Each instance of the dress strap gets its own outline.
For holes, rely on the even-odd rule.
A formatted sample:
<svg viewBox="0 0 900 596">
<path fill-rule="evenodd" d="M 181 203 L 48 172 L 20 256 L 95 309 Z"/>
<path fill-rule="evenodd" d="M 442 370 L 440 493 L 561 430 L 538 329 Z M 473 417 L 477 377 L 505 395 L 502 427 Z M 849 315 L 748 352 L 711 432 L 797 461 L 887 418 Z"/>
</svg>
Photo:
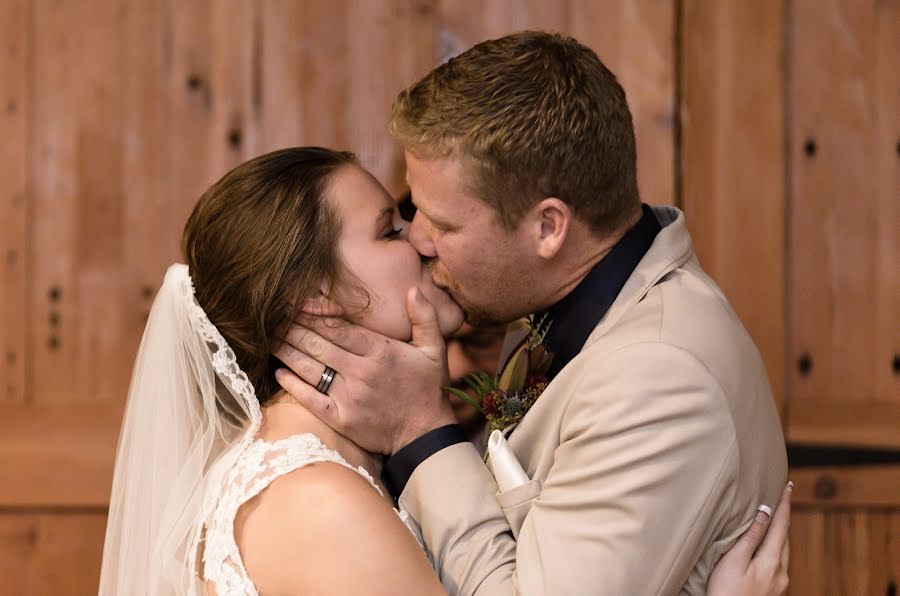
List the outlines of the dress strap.
<svg viewBox="0 0 900 596">
<path fill-rule="evenodd" d="M 261 444 L 260 470 L 266 476 L 271 478 L 267 484 L 271 483 L 277 477 L 313 463 L 328 462 L 335 463 L 354 471 L 366 479 L 369 483 L 379 494 L 383 496 L 383 492 L 366 469 L 361 466 L 355 467 L 350 464 L 336 451 L 326 447 L 316 435 L 309 433 L 304 433 L 273 441 L 257 439 L 251 447 Z"/>
</svg>

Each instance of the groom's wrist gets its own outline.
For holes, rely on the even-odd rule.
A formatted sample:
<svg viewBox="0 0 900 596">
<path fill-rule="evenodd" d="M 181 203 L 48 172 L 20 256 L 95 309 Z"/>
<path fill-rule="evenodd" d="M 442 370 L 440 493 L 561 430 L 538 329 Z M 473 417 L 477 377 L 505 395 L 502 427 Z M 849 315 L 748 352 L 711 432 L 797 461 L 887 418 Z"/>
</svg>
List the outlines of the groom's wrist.
<svg viewBox="0 0 900 596">
<path fill-rule="evenodd" d="M 417 438 L 397 451 L 385 460 L 382 476 L 386 487 L 395 500 L 399 499 L 407 483 L 417 467 L 434 454 L 450 446 L 468 441 L 460 425 L 455 423 L 443 426 L 430 431 Z"/>
</svg>

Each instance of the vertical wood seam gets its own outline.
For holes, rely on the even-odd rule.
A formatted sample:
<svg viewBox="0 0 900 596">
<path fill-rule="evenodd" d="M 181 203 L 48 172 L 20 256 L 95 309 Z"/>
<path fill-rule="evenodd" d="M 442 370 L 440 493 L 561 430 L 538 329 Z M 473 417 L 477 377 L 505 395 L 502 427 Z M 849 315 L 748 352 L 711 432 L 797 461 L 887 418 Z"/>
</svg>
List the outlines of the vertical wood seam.
<svg viewBox="0 0 900 596">
<path fill-rule="evenodd" d="M 673 151 L 673 198 L 674 206 L 683 211 L 684 207 L 683 196 L 683 136 L 682 131 L 684 56 L 683 44 L 684 0 L 674 0 L 673 21 L 673 77 L 673 131 L 672 135 Z"/>
<path fill-rule="evenodd" d="M 782 356 L 784 365 L 781 373 L 782 379 L 781 414 L 783 431 L 786 440 L 790 426 L 790 409 L 792 394 L 790 379 L 793 363 L 792 342 L 793 338 L 790 324 L 791 296 L 793 269 L 791 260 L 792 246 L 790 234 L 792 227 L 792 211 L 793 197 L 791 189 L 793 176 L 791 147 L 793 142 L 792 131 L 792 90 L 790 85 L 792 40 L 792 0 L 784 0 L 782 7 L 782 37 L 781 60 L 783 106 L 782 111 L 783 167 L 783 195 L 782 240 L 784 248 L 781 255 L 784 279 L 781 289 L 782 295 L 782 337 L 784 348 Z"/>
<path fill-rule="evenodd" d="M 36 8 L 34 2 L 28 2 L 26 17 L 26 37 L 24 50 L 26 54 L 25 93 L 25 141 L 26 163 L 25 186 L 25 253 L 23 257 L 23 267 L 25 274 L 25 312 L 23 313 L 25 334 L 22 358 L 24 375 L 23 402 L 27 405 L 35 402 L 33 377 L 34 365 L 34 351 L 36 347 L 32 334 L 33 312 L 36 297 L 30 296 L 33 286 L 30 281 L 34 276 L 35 235 L 33 231 L 34 211 L 34 183 L 36 171 L 34 151 L 35 145 L 35 110 L 33 109 L 35 92 L 36 52 Z"/>
</svg>

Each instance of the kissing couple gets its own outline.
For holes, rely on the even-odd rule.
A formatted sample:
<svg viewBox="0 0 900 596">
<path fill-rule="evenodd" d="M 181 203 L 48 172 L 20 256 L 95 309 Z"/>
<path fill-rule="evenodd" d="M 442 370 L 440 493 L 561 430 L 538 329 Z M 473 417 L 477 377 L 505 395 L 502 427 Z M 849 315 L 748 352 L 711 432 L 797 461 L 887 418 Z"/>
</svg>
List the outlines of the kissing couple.
<svg viewBox="0 0 900 596">
<path fill-rule="evenodd" d="M 201 196 L 183 232 L 184 264 L 171 265 L 154 303 L 137 357 L 117 454 L 101 578 L 100 594 L 451 594 L 506 595 L 783 594 L 786 589 L 790 492 L 781 426 L 760 355 L 721 291 L 700 267 L 681 211 L 643 204 L 638 194 L 634 129 L 624 90 L 594 52 L 570 38 L 538 32 L 522 32 L 476 45 L 401 92 L 393 107 L 389 129 L 405 151 L 407 179 L 417 211 L 411 222 L 403 221 L 392 198 L 352 154 L 313 147 L 280 150 L 252 159 L 228 173 Z M 477 401 L 494 431 L 488 458 L 460 432 L 447 397 L 445 338 L 465 320 L 475 325 L 510 323 L 500 371 L 471 379 Z"/>
</svg>

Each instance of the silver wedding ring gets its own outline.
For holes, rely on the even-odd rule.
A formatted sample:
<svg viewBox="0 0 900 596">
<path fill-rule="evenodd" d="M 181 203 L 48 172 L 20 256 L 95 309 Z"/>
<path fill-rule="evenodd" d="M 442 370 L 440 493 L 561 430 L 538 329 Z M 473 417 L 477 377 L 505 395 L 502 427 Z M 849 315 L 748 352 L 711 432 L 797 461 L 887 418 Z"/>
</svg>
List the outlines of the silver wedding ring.
<svg viewBox="0 0 900 596">
<path fill-rule="evenodd" d="M 324 371 L 316 388 L 316 390 L 326 395 L 327 395 L 331 384 L 333 382 L 336 372 L 335 370 L 331 368 L 326 365 Z"/>
</svg>

